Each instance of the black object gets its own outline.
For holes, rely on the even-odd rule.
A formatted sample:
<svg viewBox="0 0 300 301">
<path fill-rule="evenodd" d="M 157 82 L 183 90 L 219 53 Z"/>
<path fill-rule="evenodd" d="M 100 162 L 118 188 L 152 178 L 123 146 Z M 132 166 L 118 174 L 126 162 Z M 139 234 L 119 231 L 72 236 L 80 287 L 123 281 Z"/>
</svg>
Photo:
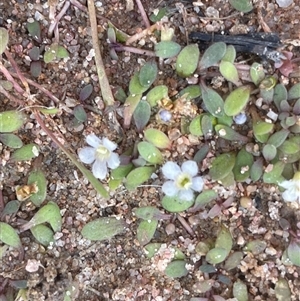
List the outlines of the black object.
<svg viewBox="0 0 300 301">
<path fill-rule="evenodd" d="M 284 55 L 276 50 L 282 46 L 281 42 L 277 34 L 273 33 L 254 33 L 235 35 L 210 34 L 199 32 L 192 32 L 188 37 L 194 42 L 198 42 L 200 49 L 205 49 L 213 42 L 223 42 L 229 45 L 233 45 L 237 52 L 241 52 L 252 53 L 262 57 L 265 57 L 274 61 L 275 62 L 280 62 L 281 59 L 287 59 Z"/>
</svg>

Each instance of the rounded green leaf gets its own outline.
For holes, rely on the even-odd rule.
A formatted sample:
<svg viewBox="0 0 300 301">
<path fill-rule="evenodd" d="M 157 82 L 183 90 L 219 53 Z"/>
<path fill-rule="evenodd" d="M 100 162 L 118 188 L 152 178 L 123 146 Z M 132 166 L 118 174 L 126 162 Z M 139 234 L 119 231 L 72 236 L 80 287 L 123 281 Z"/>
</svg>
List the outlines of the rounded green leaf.
<svg viewBox="0 0 300 301">
<path fill-rule="evenodd" d="M 145 220 L 141 221 L 137 229 L 137 238 L 141 246 L 145 245 L 150 242 L 154 235 L 158 224 L 158 221 L 156 220 Z"/>
<path fill-rule="evenodd" d="M 259 136 L 262 135 L 269 134 L 273 129 L 274 128 L 274 124 L 268 122 L 260 121 L 253 125 L 253 130 L 254 134 Z"/>
<path fill-rule="evenodd" d="M 1 217 L 6 216 L 4 215 L 16 214 L 18 211 L 20 207 L 21 204 L 22 203 L 17 200 L 12 200 L 14 201 L 10 201 L 7 203 L 6 204 L 2 212 L 1 213 Z"/>
<path fill-rule="evenodd" d="M 217 237 L 215 244 L 215 248 L 222 248 L 226 250 L 227 251 L 227 255 L 229 254 L 232 248 L 233 244 L 233 242 L 231 234 L 228 228 L 223 225 L 222 225 Z"/>
<path fill-rule="evenodd" d="M 291 100 L 300 98 L 300 83 L 296 83 L 298 84 L 294 84 L 289 90 L 288 93 L 288 100 Z"/>
<path fill-rule="evenodd" d="M 35 40 L 40 43 L 42 42 L 41 35 L 41 30 L 39 22 L 35 20 L 32 21 L 34 22 L 29 22 L 27 23 L 27 27 L 28 31 L 33 38 Z"/>
<path fill-rule="evenodd" d="M 30 230 L 33 235 L 38 242 L 45 246 L 47 246 L 52 242 L 54 242 L 54 234 L 52 230 L 50 228 L 43 224 L 41 224 L 31 228 Z"/>
<path fill-rule="evenodd" d="M 263 66 L 261 64 L 254 62 L 256 63 L 253 63 L 250 69 L 250 76 L 255 85 L 258 86 L 265 77 L 265 74 Z"/>
<path fill-rule="evenodd" d="M 231 45 L 227 45 L 225 54 L 224 55 L 222 58 L 222 61 L 226 61 L 232 63 L 234 63 L 236 56 L 236 51 L 234 47 L 234 46 Z"/>
<path fill-rule="evenodd" d="M 300 151 L 300 147 L 299 143 L 293 142 L 295 141 L 288 140 L 284 141 L 284 142 L 279 148 L 279 150 L 285 154 L 290 155 L 294 154 Z"/>
<path fill-rule="evenodd" d="M 153 107 L 157 105 L 157 102 L 163 99 L 168 97 L 168 87 L 164 85 L 160 85 L 153 88 L 147 93 L 146 98 L 146 99 L 149 103 L 151 107 Z"/>
<path fill-rule="evenodd" d="M 218 197 L 218 193 L 215 191 L 211 189 L 201 192 L 196 198 L 194 206 L 188 211 L 191 212 L 195 212 L 202 208 L 207 204 Z"/>
<path fill-rule="evenodd" d="M 220 137 L 226 140 L 233 141 L 242 141 L 240 142 L 246 143 L 249 141 L 248 137 L 242 135 L 237 132 L 230 127 L 225 125 L 219 124 L 215 126 L 215 130 L 219 137 Z"/>
<path fill-rule="evenodd" d="M 44 174 L 41 170 L 37 170 L 30 172 L 28 179 L 28 184 L 31 184 L 36 183 L 37 187 L 38 187 L 38 191 L 32 195 L 31 195 L 30 199 L 36 206 L 40 206 L 46 198 L 47 192 L 47 182 L 46 178 Z"/>
<path fill-rule="evenodd" d="M 225 262 L 224 269 L 228 271 L 232 269 L 237 268 L 240 263 L 242 260 L 244 256 L 243 252 L 238 251 L 229 255 Z"/>
<path fill-rule="evenodd" d="M 214 159 L 212 163 L 212 167 L 210 168 L 209 173 L 210 177 L 214 180 L 220 180 L 226 177 L 232 170 L 235 164 L 235 154 L 233 153 L 226 153 L 220 155 Z"/>
<path fill-rule="evenodd" d="M 0 222 L 0 241 L 1 241 L 5 244 L 11 246 L 11 247 L 20 249 L 22 246 L 22 245 L 21 241 L 17 232 L 13 227 L 6 223 L 2 222 Z"/>
<path fill-rule="evenodd" d="M 82 105 L 78 105 L 74 107 L 73 112 L 73 113 L 75 117 L 79 122 L 83 122 L 87 121 L 87 115 Z"/>
<path fill-rule="evenodd" d="M 287 280 L 283 278 L 279 278 L 275 285 L 275 293 L 277 300 L 278 301 L 287 301 L 291 300 L 291 291 Z"/>
<path fill-rule="evenodd" d="M 126 165 L 121 165 L 115 169 L 111 170 L 111 172 L 110 174 L 112 179 L 116 180 L 123 179 L 125 178 L 134 167 L 135 166 L 131 163 L 130 163 Z"/>
<path fill-rule="evenodd" d="M 281 131 L 276 132 L 270 136 L 267 143 L 272 145 L 277 148 L 278 147 L 285 141 L 289 134 L 289 131 L 285 129 L 279 130 Z"/>
<path fill-rule="evenodd" d="M 150 178 L 152 174 L 155 170 L 153 167 L 146 166 L 144 167 L 139 167 L 131 171 L 127 176 L 125 185 L 128 190 L 133 190 L 146 181 Z"/>
<path fill-rule="evenodd" d="M 240 83 L 238 72 L 234 64 L 230 62 L 226 61 L 224 61 L 223 58 L 219 66 L 220 72 L 226 80 L 227 80 L 235 84 L 235 85 L 239 85 Z"/>
<path fill-rule="evenodd" d="M 8 44 L 9 38 L 8 32 L 5 28 L 1 27 L 0 28 L 0 55 L 4 52 Z"/>
<path fill-rule="evenodd" d="M 300 267 L 300 246 L 299 242 L 293 241 L 289 244 L 289 245 L 287 249 L 287 254 L 290 261 L 295 265 L 299 267 Z"/>
<path fill-rule="evenodd" d="M 194 99 L 200 96 L 201 94 L 201 89 L 199 85 L 189 85 L 178 93 L 178 95 L 179 97 L 185 95 L 185 98 L 188 100 Z"/>
<path fill-rule="evenodd" d="M 226 115 L 229 116 L 233 116 L 237 115 L 243 111 L 243 110 L 246 106 L 249 100 L 250 94 L 250 87 L 248 86 L 241 86 L 230 93 L 225 100 L 224 109 Z"/>
<path fill-rule="evenodd" d="M 176 197 L 174 197 L 164 196 L 161 202 L 162 203 L 162 207 L 169 212 L 175 213 L 176 212 L 182 212 L 186 210 L 191 207 L 194 203 L 194 200 L 190 201 L 185 201 L 181 200 Z"/>
<path fill-rule="evenodd" d="M 281 175 L 283 171 L 285 164 L 284 162 L 280 161 L 278 161 L 273 165 L 272 170 L 271 170 L 267 172 L 265 171 L 263 175 L 263 182 L 266 183 L 278 183 L 278 181 L 281 181 Z"/>
<path fill-rule="evenodd" d="M 170 58 L 176 56 L 180 51 L 181 47 L 178 43 L 171 41 L 162 41 L 156 44 L 154 49 L 157 56 L 161 58 Z"/>
<path fill-rule="evenodd" d="M 269 161 L 273 160 L 276 156 L 277 152 L 277 150 L 275 146 L 271 144 L 267 144 L 265 145 L 264 146 L 262 152 L 263 156 L 265 159 L 265 160 Z"/>
<path fill-rule="evenodd" d="M 202 85 L 201 87 L 202 91 L 202 96 L 205 107 L 208 112 L 212 115 L 216 117 L 222 117 L 224 114 L 224 102 L 222 98 L 216 91 L 212 89 Z"/>
<path fill-rule="evenodd" d="M 168 265 L 165 270 L 165 274 L 169 277 L 173 278 L 177 278 L 186 276 L 188 273 L 188 271 L 185 266 L 186 264 L 186 262 L 182 260 L 175 260 L 168 264 Z"/>
<path fill-rule="evenodd" d="M 233 288 L 233 295 L 237 300 L 238 301 L 248 301 L 248 294 L 247 287 L 242 281 L 238 280 L 234 283 Z"/>
<path fill-rule="evenodd" d="M 133 119 L 137 128 L 138 132 L 141 132 L 147 124 L 149 122 L 151 114 L 151 109 L 150 104 L 146 101 L 142 99 L 137 106 L 133 114 Z"/>
<path fill-rule="evenodd" d="M 147 258 L 151 258 L 157 253 L 160 248 L 162 244 L 160 243 L 150 243 L 148 244 L 144 247 L 146 251 L 146 254 Z"/>
<path fill-rule="evenodd" d="M 267 243 L 265 241 L 261 240 L 254 240 L 249 242 L 248 242 L 244 248 L 244 251 L 247 251 L 253 253 L 255 255 L 257 255 L 263 252 L 267 246 Z"/>
<path fill-rule="evenodd" d="M 229 3 L 237 10 L 245 13 L 250 12 L 253 8 L 252 1 L 250 0 L 229 0 Z M 240 301 L 239 299 L 238 301 Z"/>
<path fill-rule="evenodd" d="M 84 101 L 89 98 L 90 94 L 91 95 L 93 91 L 93 85 L 91 84 L 89 84 L 85 86 L 81 89 L 79 96 L 79 99 L 82 101 Z"/>
<path fill-rule="evenodd" d="M 176 61 L 176 71 L 178 75 L 185 78 L 190 76 L 194 73 L 197 68 L 199 60 L 200 53 L 199 48 L 197 44 L 191 44 L 184 47 L 179 54 Z"/>
<path fill-rule="evenodd" d="M 201 120 L 202 116 L 200 115 L 199 115 L 195 117 L 191 122 L 189 126 L 189 130 L 192 135 L 197 136 L 203 136 L 203 132 L 201 126 Z"/>
<path fill-rule="evenodd" d="M 25 116 L 19 111 L 11 110 L 13 111 L 9 111 L 1 112 L 0 115 L 0 133 L 7 133 L 12 132 L 17 130 L 24 124 L 25 120 Z"/>
<path fill-rule="evenodd" d="M 218 264 L 224 261 L 226 258 L 228 254 L 228 252 L 226 249 L 218 247 L 219 248 L 214 248 L 209 251 L 206 255 L 206 261 L 211 264 Z"/>
<path fill-rule="evenodd" d="M 245 150 L 245 148 L 242 148 L 239 152 L 236 157 L 235 165 L 233 169 L 234 177 L 235 175 L 235 180 L 241 182 L 246 180 L 250 175 L 250 169 L 253 164 L 253 155 Z"/>
<path fill-rule="evenodd" d="M 23 146 L 15 151 L 14 152 L 11 157 L 13 160 L 18 161 L 30 160 L 38 156 L 39 154 L 39 149 L 37 145 L 33 143 L 31 143 Z"/>
<path fill-rule="evenodd" d="M 129 85 L 129 90 L 130 94 L 134 95 L 139 94 L 141 94 L 145 92 L 150 86 L 144 86 L 140 83 L 139 78 L 139 73 L 135 73 L 131 79 Z"/>
<path fill-rule="evenodd" d="M 158 148 L 163 149 L 169 148 L 171 146 L 171 142 L 167 135 L 162 132 L 161 131 L 156 129 L 151 128 L 144 131 L 144 136 L 147 141 L 151 143 Z"/>
<path fill-rule="evenodd" d="M 142 66 L 138 75 L 140 84 L 145 87 L 149 88 L 153 83 L 156 79 L 158 71 L 157 65 L 155 61 L 150 61 L 152 62 L 146 62 L 144 66 Z"/>
<path fill-rule="evenodd" d="M 122 219 L 118 219 L 113 217 L 101 217 L 86 224 L 81 231 L 82 236 L 86 239 L 88 239 L 92 241 L 100 241 L 108 239 L 110 239 L 116 235 L 121 233 L 125 230 L 126 226 L 126 222 Z"/>
<path fill-rule="evenodd" d="M 17 136 L 14 134 L 0 134 L 0 141 L 7 146 L 13 148 L 18 148 L 22 147 L 23 143 L 21 139 Z"/>
<path fill-rule="evenodd" d="M 125 102 L 124 109 L 124 127 L 127 128 L 130 126 L 131 120 L 132 117 L 134 112 L 142 98 L 142 94 L 133 94 L 128 96 Z"/>
<path fill-rule="evenodd" d="M 69 56 L 69 54 L 67 50 L 62 46 L 58 45 L 57 50 L 56 57 L 61 59 L 66 58 L 70 57 Z"/>
<path fill-rule="evenodd" d="M 143 142 L 145 141 L 138 143 L 138 146 L 137 146 L 140 156 L 148 162 L 154 164 L 162 164 L 163 162 L 163 157 L 161 153 L 158 148 L 157 148 L 152 144 L 148 142 Z"/>
<path fill-rule="evenodd" d="M 218 63 L 226 53 L 226 44 L 223 42 L 217 42 L 208 47 L 201 58 L 199 65 L 200 65 L 200 69 L 205 69 L 210 67 Z"/>
<path fill-rule="evenodd" d="M 286 87 L 282 84 L 277 84 L 274 89 L 274 95 L 273 100 L 278 110 L 281 111 L 280 108 L 280 104 L 283 100 L 287 102 L 288 94 Z"/>
</svg>

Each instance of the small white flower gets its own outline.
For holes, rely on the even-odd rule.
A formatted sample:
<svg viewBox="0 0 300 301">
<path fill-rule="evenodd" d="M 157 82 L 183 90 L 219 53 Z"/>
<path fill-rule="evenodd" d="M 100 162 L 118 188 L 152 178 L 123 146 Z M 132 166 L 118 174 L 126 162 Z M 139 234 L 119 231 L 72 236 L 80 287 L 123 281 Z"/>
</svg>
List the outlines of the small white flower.
<svg viewBox="0 0 300 301">
<path fill-rule="evenodd" d="M 170 161 L 165 164 L 162 168 L 162 172 L 165 177 L 170 180 L 164 183 L 162 187 L 162 191 L 168 196 L 172 197 L 173 196 L 178 196 L 179 199 L 186 201 L 191 201 L 194 196 L 194 191 L 200 192 L 203 188 L 204 184 L 202 177 L 196 177 L 198 171 L 198 167 L 196 162 L 190 160 L 183 163 L 181 168 L 175 163 Z"/>
<path fill-rule="evenodd" d="M 120 164 L 119 154 L 113 152 L 117 147 L 117 145 L 106 138 L 100 139 L 94 134 L 91 134 L 86 137 L 86 141 L 91 147 L 85 147 L 81 149 L 78 153 L 80 160 L 84 163 L 89 164 L 93 163 L 92 170 L 93 175 L 97 178 L 104 180 L 108 172 L 107 166 L 111 169 L 117 168 Z"/>
<path fill-rule="evenodd" d="M 288 181 L 287 180 L 282 182 L 283 183 L 279 183 L 280 186 L 286 189 L 282 194 L 284 201 L 289 202 L 293 202 L 298 201 L 299 205 L 300 203 L 300 171 L 297 171 L 293 177 L 294 178 Z"/>
</svg>

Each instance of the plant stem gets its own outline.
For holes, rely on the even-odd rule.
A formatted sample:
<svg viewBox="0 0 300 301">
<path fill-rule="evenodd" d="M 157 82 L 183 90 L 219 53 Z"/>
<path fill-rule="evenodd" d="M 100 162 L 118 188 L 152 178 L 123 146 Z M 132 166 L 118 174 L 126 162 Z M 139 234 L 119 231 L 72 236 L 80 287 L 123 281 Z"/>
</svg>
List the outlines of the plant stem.
<svg viewBox="0 0 300 301">
<path fill-rule="evenodd" d="M 97 23 L 94 2 L 93 0 L 88 0 L 88 7 L 91 26 L 92 40 L 93 47 L 95 51 L 95 62 L 97 70 L 101 92 L 103 100 L 107 106 L 111 106 L 114 105 L 114 98 L 106 75 L 104 66 L 103 61 L 101 55 L 100 48 L 98 42 L 99 42 L 98 38 Z"/>
<path fill-rule="evenodd" d="M 151 27 L 150 26 L 150 22 L 145 11 L 143 6 L 140 0 L 136 0 L 137 5 L 141 14 L 143 20 L 147 28 Z"/>
</svg>

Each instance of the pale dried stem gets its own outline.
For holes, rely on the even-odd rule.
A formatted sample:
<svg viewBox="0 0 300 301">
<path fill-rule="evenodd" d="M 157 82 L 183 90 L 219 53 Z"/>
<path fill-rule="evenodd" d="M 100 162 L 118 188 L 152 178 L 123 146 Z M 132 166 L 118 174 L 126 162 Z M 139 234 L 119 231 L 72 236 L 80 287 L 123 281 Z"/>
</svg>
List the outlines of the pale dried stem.
<svg viewBox="0 0 300 301">
<path fill-rule="evenodd" d="M 127 51 L 133 53 L 154 57 L 156 56 L 155 52 L 149 50 L 145 50 L 133 47 L 123 46 L 122 47 L 120 50 L 116 49 L 116 51 Z"/>
<path fill-rule="evenodd" d="M 23 95 L 25 92 L 25 91 L 14 79 L 11 75 L 9 71 L 5 68 L 3 64 L 0 61 L 0 72 L 2 72 L 4 76 L 5 76 L 8 81 L 10 81 L 13 85 L 15 90 L 19 93 Z"/>
<path fill-rule="evenodd" d="M 194 237 L 195 235 L 194 231 L 193 230 L 183 217 L 178 214 L 177 217 L 177 218 L 182 225 L 190 235 Z"/>
<path fill-rule="evenodd" d="M 24 102 L 16 98 L 5 90 L 0 84 L 0 93 L 1 93 L 7 97 L 10 101 L 15 102 L 15 103 L 23 106 L 24 104 Z"/>
<path fill-rule="evenodd" d="M 126 45 L 129 45 L 138 40 L 139 40 L 144 37 L 150 34 L 155 30 L 160 30 L 161 28 L 162 23 L 161 22 L 157 22 L 148 28 L 132 36 L 126 41 Z"/>
<path fill-rule="evenodd" d="M 95 51 L 95 62 L 97 70 L 101 92 L 103 100 L 107 106 L 111 106 L 114 105 L 114 99 L 105 70 L 98 42 L 99 42 L 98 35 L 97 26 L 97 22 L 95 9 L 94 2 L 93 0 L 88 0 L 88 7 L 91 26 L 92 40 L 93 47 Z"/>
</svg>

